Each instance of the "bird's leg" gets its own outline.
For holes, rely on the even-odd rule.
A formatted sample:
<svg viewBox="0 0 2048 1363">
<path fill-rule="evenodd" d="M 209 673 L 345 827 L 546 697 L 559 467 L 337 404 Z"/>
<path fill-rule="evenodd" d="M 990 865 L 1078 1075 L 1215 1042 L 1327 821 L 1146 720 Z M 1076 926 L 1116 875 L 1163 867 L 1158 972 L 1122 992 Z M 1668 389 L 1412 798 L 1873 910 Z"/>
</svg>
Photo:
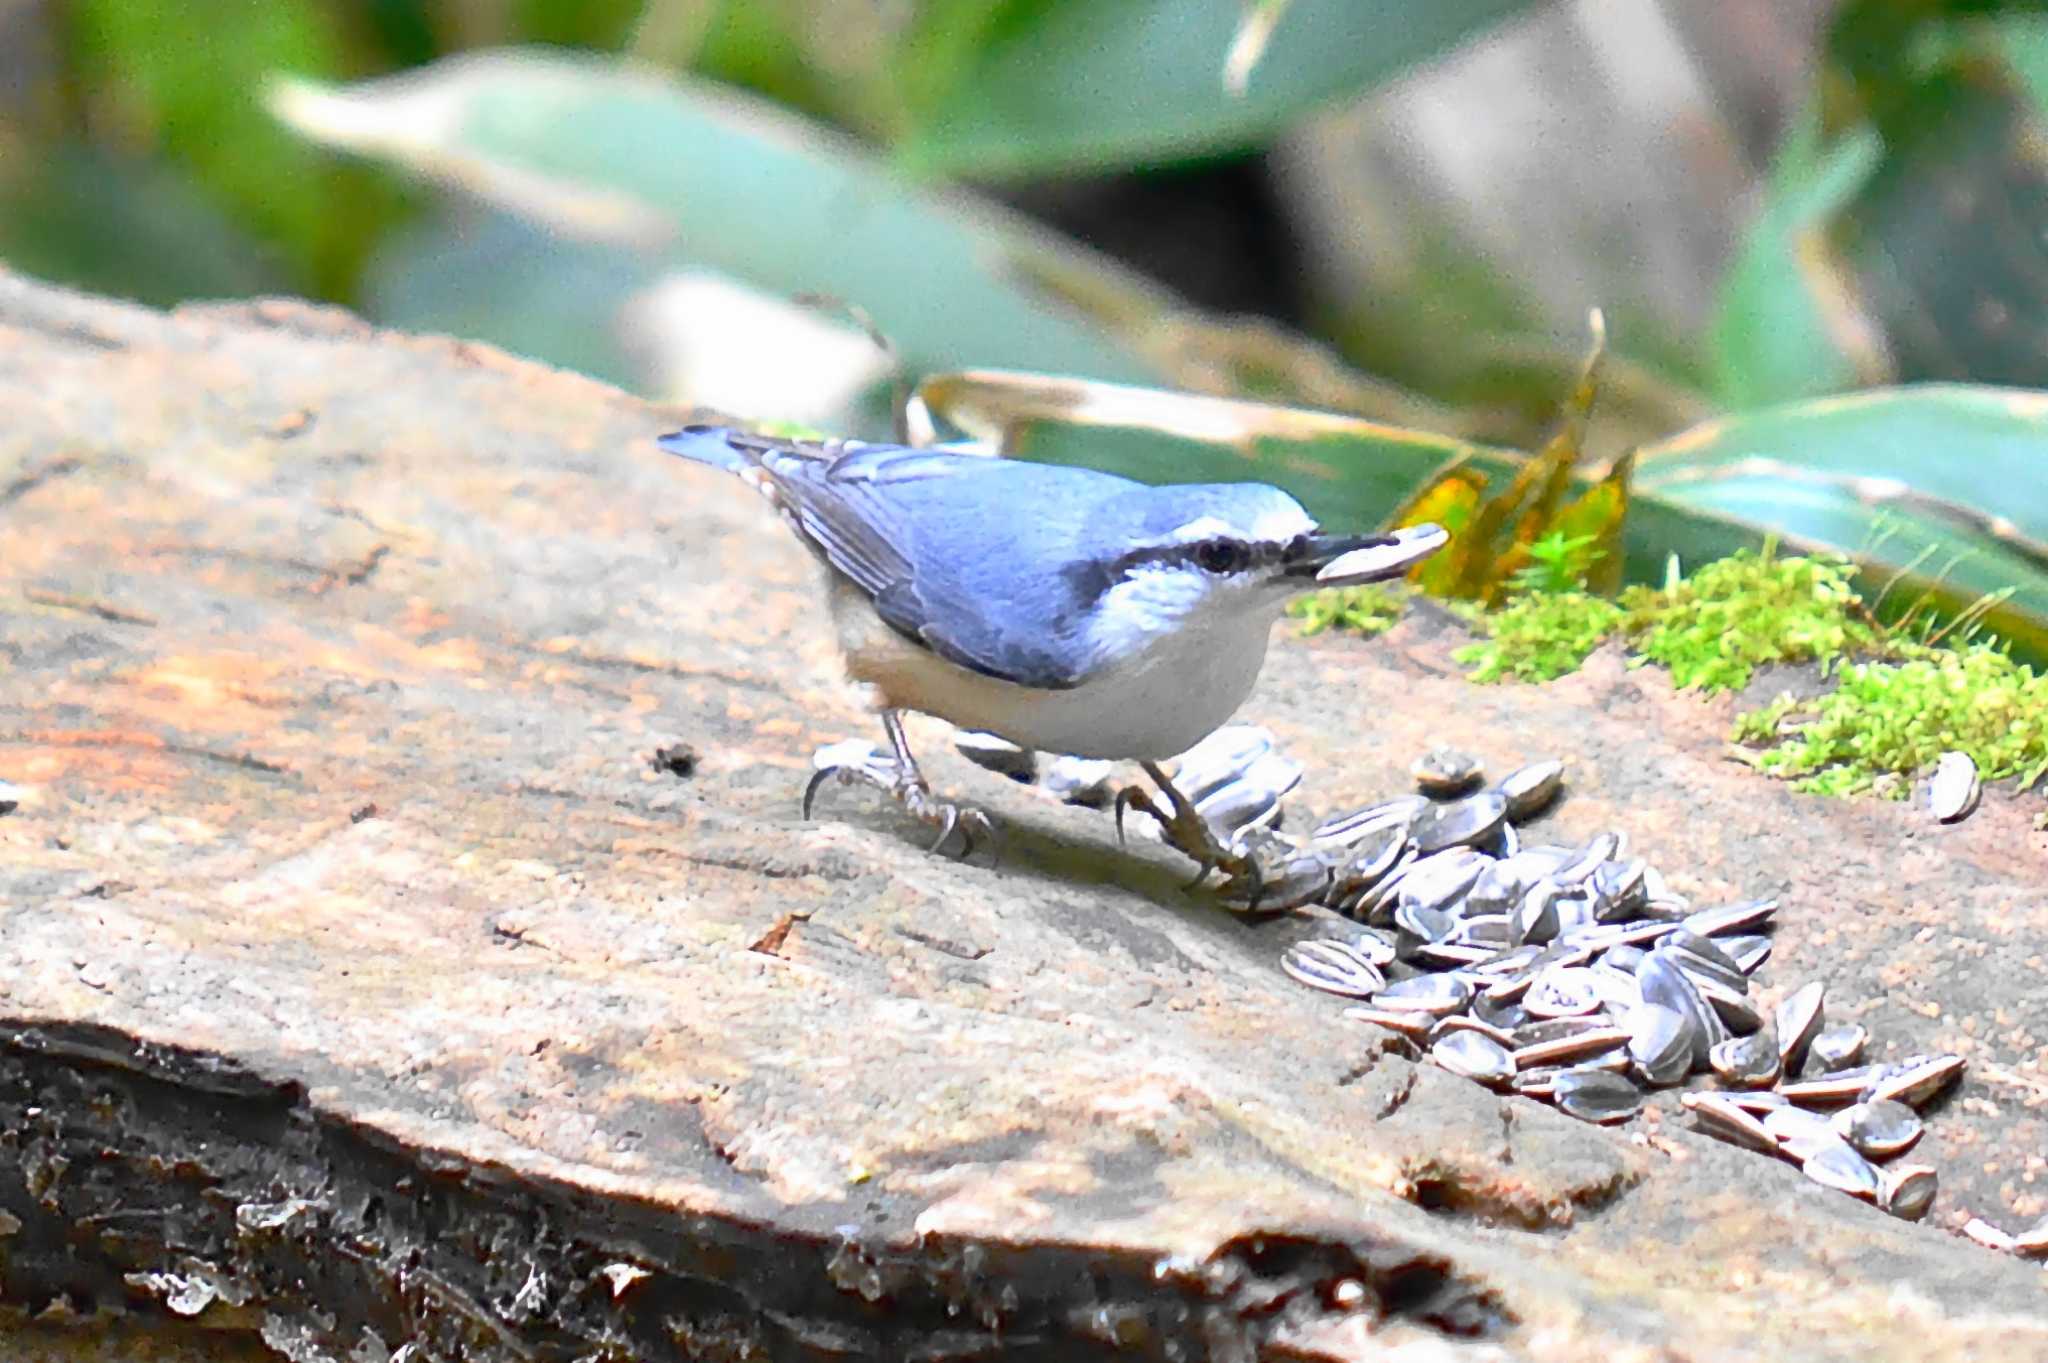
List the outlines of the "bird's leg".
<svg viewBox="0 0 2048 1363">
<path fill-rule="evenodd" d="M 842 783 L 863 782 L 887 791 L 909 814 L 940 830 L 929 850 L 937 853 L 958 831 L 961 839 L 961 859 L 971 855 L 977 844 L 985 844 L 993 851 L 999 850 L 999 841 L 992 823 L 982 811 L 935 799 L 910 749 L 898 710 L 883 710 L 882 719 L 895 757 L 892 764 L 877 758 L 861 763 L 842 763 L 824 767 L 813 776 L 803 795 L 803 816 L 809 818 L 817 791 L 827 778 L 837 777 Z"/>
<path fill-rule="evenodd" d="M 1199 863 L 1199 872 L 1186 888 L 1192 889 L 1206 879 L 1212 869 L 1221 869 L 1230 877 L 1248 880 L 1254 905 L 1258 901 L 1261 878 L 1259 867 L 1253 857 L 1229 849 L 1157 763 L 1145 759 L 1139 764 L 1167 798 L 1174 812 L 1168 817 L 1142 788 L 1126 787 L 1116 797 L 1115 810 L 1118 832 L 1121 839 L 1123 813 L 1127 806 L 1153 817 L 1160 825 L 1169 844 Z"/>
</svg>

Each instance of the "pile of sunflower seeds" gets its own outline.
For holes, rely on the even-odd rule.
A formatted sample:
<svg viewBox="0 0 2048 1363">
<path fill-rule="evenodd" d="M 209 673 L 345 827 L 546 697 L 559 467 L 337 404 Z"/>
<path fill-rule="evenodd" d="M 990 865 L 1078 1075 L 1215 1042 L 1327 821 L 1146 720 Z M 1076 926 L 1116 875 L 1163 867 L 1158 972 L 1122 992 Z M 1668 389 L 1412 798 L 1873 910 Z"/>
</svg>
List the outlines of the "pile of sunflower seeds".
<svg viewBox="0 0 2048 1363">
<path fill-rule="evenodd" d="M 1275 868 L 1257 885 L 1226 888 L 1271 910 L 1319 902 L 1357 921 L 1344 932 L 1290 946 L 1280 964 L 1298 982 L 1358 1001 L 1344 1016 L 1399 1033 L 1442 1069 L 1502 1091 L 1537 1098 L 1587 1122 L 1623 1122 L 1640 1112 L 1647 1092 L 1710 1075 L 1720 1087 L 1684 1093 L 1681 1103 L 1706 1133 L 1795 1163 L 1812 1179 L 1914 1220 L 1927 1214 L 1938 1184 L 1932 1167 L 1897 1161 L 1921 1137 L 1919 1110 L 1957 1080 L 1965 1063 L 1956 1055 L 1920 1055 L 1892 1064 L 1865 1062 L 1870 1038 L 1857 1024 L 1827 1027 L 1823 986 L 1807 983 L 1768 1011 L 1753 995 L 1751 978 L 1769 958 L 1775 902 L 1765 898 L 1696 909 L 1614 831 L 1577 845 L 1524 845 L 1516 826 L 1547 809 L 1564 785 L 1561 762 L 1535 762 L 1488 787 L 1477 759 L 1445 749 L 1425 754 L 1413 770 L 1419 791 L 1328 819 L 1300 838 L 1279 835 L 1281 799 L 1300 778 L 1300 767 L 1274 751 L 1269 734 L 1242 727 L 1223 731 L 1181 759 L 1171 774 L 1224 839 Z"/>
</svg>

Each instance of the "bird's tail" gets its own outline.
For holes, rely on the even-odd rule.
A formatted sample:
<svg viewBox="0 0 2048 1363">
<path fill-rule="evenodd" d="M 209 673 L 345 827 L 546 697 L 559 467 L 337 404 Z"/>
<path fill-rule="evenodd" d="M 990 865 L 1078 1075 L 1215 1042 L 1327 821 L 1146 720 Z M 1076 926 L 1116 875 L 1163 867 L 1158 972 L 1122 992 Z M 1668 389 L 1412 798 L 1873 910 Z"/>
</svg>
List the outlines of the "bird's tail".
<svg viewBox="0 0 2048 1363">
<path fill-rule="evenodd" d="M 732 441 L 733 431 L 724 427 L 696 425 L 657 437 L 656 444 L 664 451 L 704 464 L 738 473 L 749 467 L 754 461 Z"/>
</svg>

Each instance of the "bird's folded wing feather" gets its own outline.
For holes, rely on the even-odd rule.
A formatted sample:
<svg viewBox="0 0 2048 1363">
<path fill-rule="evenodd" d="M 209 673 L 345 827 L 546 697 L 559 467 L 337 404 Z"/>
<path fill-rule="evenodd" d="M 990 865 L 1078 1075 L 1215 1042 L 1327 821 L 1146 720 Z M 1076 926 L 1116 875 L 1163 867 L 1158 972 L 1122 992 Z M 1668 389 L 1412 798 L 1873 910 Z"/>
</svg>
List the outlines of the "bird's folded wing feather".
<svg viewBox="0 0 2048 1363">
<path fill-rule="evenodd" d="M 879 616 L 898 633 L 955 664 L 993 678 L 1040 689 L 1068 689 L 1083 681 L 1090 661 L 1077 654 L 1057 627 L 1059 602 L 1037 592 L 1023 602 L 1001 601 L 1008 610 L 1000 623 L 989 616 L 990 594 L 972 589 L 970 566 L 957 560 L 987 548 L 970 535 L 957 535 L 957 542 L 935 543 L 934 529 L 942 523 L 961 528 L 941 503 L 980 504 L 972 481 L 1005 481 L 1003 460 L 885 446 L 852 447 L 832 458 L 793 444 L 738 436 L 773 480 L 779 497 L 800 531 L 830 565 L 873 599 Z M 988 509 L 1012 520 L 1023 510 L 997 496 Z"/>
</svg>

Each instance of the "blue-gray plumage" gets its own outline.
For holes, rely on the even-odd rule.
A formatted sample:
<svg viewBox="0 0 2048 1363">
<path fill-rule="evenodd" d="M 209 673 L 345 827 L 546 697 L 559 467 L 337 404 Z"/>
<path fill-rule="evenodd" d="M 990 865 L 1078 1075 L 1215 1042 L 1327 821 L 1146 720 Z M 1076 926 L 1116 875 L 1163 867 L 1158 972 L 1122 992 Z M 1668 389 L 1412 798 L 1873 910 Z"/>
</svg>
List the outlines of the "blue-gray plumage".
<svg viewBox="0 0 2048 1363">
<path fill-rule="evenodd" d="M 1184 750 L 1229 718 L 1256 681 L 1271 625 L 1288 597 L 1312 587 L 1396 577 L 1444 541 L 1436 527 L 1417 527 L 1388 536 L 1342 537 L 1323 534 L 1292 496 L 1257 483 L 1150 486 L 1092 470 L 897 446 L 783 441 L 712 427 L 693 427 L 659 438 L 668 452 L 739 474 L 768 496 L 831 571 L 833 609 L 851 675 L 875 688 L 903 773 L 899 784 L 923 790 L 894 712 L 912 708 L 1047 751 L 1142 760 L 1158 780 L 1157 761 Z"/>
</svg>

